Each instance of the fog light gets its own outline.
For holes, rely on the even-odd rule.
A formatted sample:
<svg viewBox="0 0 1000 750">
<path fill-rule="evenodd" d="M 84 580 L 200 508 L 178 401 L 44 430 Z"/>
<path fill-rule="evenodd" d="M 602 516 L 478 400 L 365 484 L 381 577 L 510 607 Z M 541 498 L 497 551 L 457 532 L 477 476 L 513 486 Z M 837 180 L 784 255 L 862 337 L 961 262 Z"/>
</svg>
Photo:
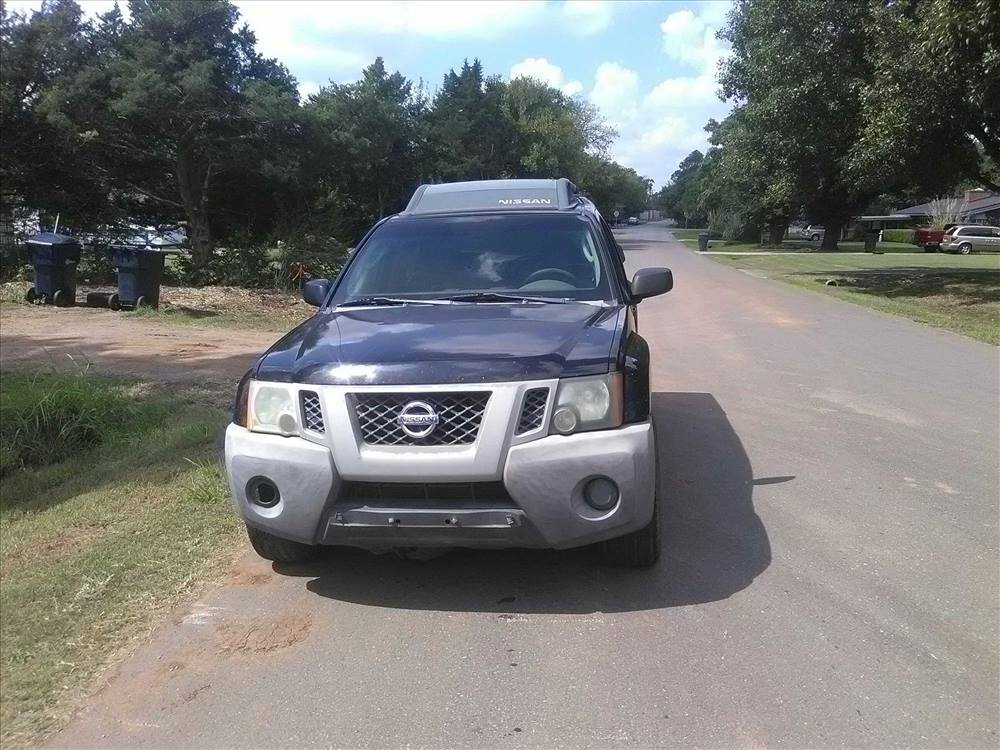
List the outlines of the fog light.
<svg viewBox="0 0 1000 750">
<path fill-rule="evenodd" d="M 278 419 L 278 425 L 279 429 L 283 434 L 288 435 L 295 433 L 298 427 L 296 418 L 291 412 L 283 412 Z"/>
<path fill-rule="evenodd" d="M 247 497 L 255 504 L 262 507 L 269 508 L 274 506 L 280 501 L 280 494 L 278 489 L 272 481 L 263 477 L 255 477 L 248 482 L 247 489 Z"/>
<path fill-rule="evenodd" d="M 561 407 L 555 411 L 552 419 L 554 428 L 560 433 L 567 434 L 576 429 L 578 423 L 578 419 L 575 410 L 570 407 Z"/>
<path fill-rule="evenodd" d="M 611 479 L 604 477 L 598 477 L 588 481 L 584 487 L 583 491 L 584 497 L 588 504 L 598 510 L 609 510 L 618 502 L 620 494 L 617 486 Z"/>
</svg>

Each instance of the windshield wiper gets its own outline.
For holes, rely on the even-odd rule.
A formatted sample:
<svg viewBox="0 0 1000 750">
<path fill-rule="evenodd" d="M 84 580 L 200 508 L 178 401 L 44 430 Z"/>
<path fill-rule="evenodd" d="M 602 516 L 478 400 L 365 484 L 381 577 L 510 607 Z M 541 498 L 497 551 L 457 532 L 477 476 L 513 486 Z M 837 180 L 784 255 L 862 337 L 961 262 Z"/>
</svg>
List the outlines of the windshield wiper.
<svg viewBox="0 0 1000 750">
<path fill-rule="evenodd" d="M 384 296 L 367 296 L 337 304 L 335 307 L 374 306 L 388 306 L 414 304 L 423 304 L 427 305 L 444 304 L 448 304 L 448 302 L 440 300 L 428 300 L 409 298 L 400 298 Z"/>
<path fill-rule="evenodd" d="M 447 300 L 454 302 L 487 303 L 518 302 L 526 303 L 529 302 L 555 304 L 563 304 L 569 301 L 568 298 L 557 298 L 526 296 L 506 294 L 490 292 L 478 292 L 476 293 L 462 294 L 448 297 Z"/>
</svg>

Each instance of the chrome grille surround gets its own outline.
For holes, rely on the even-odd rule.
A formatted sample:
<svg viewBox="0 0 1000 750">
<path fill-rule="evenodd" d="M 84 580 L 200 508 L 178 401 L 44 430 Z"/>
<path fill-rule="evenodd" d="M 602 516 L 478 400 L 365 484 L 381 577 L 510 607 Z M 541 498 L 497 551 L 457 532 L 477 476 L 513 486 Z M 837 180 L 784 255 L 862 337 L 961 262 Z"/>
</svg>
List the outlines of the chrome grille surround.
<svg viewBox="0 0 1000 750">
<path fill-rule="evenodd" d="M 515 434 L 520 435 L 539 428 L 543 424 L 549 392 L 549 387 L 528 389 L 524 395 L 519 419 Z"/>
<path fill-rule="evenodd" d="M 447 392 L 429 392 L 412 393 L 400 392 L 361 392 L 350 394 L 360 436 L 364 443 L 371 445 L 400 445 L 433 446 L 468 445 L 476 441 L 491 393 L 487 391 Z M 438 424 L 426 437 L 413 437 L 404 432 L 399 421 L 400 412 L 409 404 L 416 401 L 428 403 L 438 415 Z"/>
</svg>

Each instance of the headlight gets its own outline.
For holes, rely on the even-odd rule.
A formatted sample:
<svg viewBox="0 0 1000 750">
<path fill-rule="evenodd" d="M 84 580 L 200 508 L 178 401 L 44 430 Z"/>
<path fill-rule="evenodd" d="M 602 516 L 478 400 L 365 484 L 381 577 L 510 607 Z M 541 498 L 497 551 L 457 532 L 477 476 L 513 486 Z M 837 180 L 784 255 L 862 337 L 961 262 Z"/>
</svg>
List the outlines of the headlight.
<svg viewBox="0 0 1000 750">
<path fill-rule="evenodd" d="M 293 390 L 283 385 L 257 381 L 252 381 L 249 400 L 250 404 L 248 426 L 252 431 L 290 435 L 298 434 L 299 428 Z"/>
<path fill-rule="evenodd" d="M 582 431 L 615 428 L 622 425 L 622 379 L 620 373 L 613 373 L 603 376 L 566 379 L 560 381 L 557 391 L 556 402 L 552 418 L 552 427 L 555 432 L 565 434 Z"/>
</svg>

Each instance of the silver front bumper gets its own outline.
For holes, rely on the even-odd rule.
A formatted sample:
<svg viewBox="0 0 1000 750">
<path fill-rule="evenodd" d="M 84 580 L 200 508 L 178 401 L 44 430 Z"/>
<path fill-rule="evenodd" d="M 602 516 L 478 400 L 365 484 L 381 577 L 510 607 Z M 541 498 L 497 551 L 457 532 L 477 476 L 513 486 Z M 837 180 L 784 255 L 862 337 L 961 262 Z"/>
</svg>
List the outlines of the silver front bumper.
<svg viewBox="0 0 1000 750">
<path fill-rule="evenodd" d="M 380 447 L 361 444 L 350 429 L 331 429 L 334 424 L 350 425 L 339 389 L 323 389 L 329 436 L 284 437 L 251 432 L 231 424 L 226 433 L 226 466 L 235 507 L 248 524 L 282 537 L 312 544 L 337 544 L 367 547 L 404 546 L 531 547 L 569 548 L 611 538 L 642 528 L 652 517 L 655 486 L 655 444 L 651 422 L 566 436 L 545 434 L 545 428 L 524 436 L 513 437 L 520 393 L 538 383 L 496 385 L 479 435 L 473 445 L 449 447 Z M 344 501 L 343 490 L 348 482 L 503 482 L 509 502 L 436 504 Z M 609 511 L 597 512 L 583 500 L 583 484 L 593 476 L 608 476 L 620 487 L 620 501 Z M 267 509 L 248 501 L 247 486 L 256 477 L 266 477 L 278 487 L 281 500 Z"/>
</svg>

